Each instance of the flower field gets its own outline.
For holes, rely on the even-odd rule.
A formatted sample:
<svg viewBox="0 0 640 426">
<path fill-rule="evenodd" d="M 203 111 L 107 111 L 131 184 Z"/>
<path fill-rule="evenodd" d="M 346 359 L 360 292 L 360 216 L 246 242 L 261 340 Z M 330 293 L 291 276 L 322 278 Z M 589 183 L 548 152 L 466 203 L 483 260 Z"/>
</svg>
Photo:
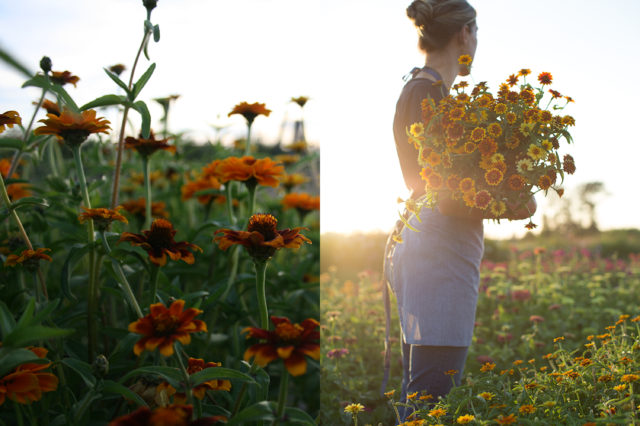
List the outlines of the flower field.
<svg viewBox="0 0 640 426">
<path fill-rule="evenodd" d="M 633 424 L 638 422 L 640 366 L 640 258 L 633 254 L 626 258 L 602 257 L 587 249 L 555 250 L 541 248 L 526 250 L 513 248 L 506 262 L 483 261 L 474 340 L 470 348 L 461 386 L 455 387 L 445 399 L 436 402 L 428 395 L 409 395 L 408 404 L 416 410 L 413 418 L 405 424 L 612 424 Z M 402 376 L 399 326 L 395 304 L 392 299 L 391 370 L 385 396 L 381 394 L 385 324 L 380 277 L 377 272 L 366 271 L 351 279 L 339 278 L 335 267 L 322 274 L 322 377 L 321 424 L 394 424 Z"/>
<path fill-rule="evenodd" d="M 147 53 L 147 44 L 160 41 L 159 27 L 150 20 L 157 1 L 145 0 L 140 7 L 141 18 L 146 14 L 143 38 L 132 66 L 119 64 L 105 69 L 103 96 L 80 103 L 69 88 L 84 81 L 69 71 L 58 71 L 54 60 L 44 56 L 36 75 L 25 75 L 24 87 L 38 87 L 42 92 L 32 111 L 16 111 L 6 104 L 0 114 L 0 425 L 98 425 L 313 424 L 319 412 L 319 206 L 318 187 L 319 153 L 302 139 L 267 147 L 251 134 L 254 123 L 269 119 L 271 110 L 261 103 L 238 102 L 227 114 L 243 121 L 247 135 L 231 147 L 218 141 L 199 145 L 169 130 L 167 117 L 175 96 L 153 99 L 163 105 L 164 117 L 151 117 L 144 88 L 157 68 Z M 118 124 L 102 117 L 105 108 L 117 112 Z M 302 110 L 308 97 L 290 98 Z M 151 124 L 158 122 L 161 128 L 155 132 Z"/>
</svg>

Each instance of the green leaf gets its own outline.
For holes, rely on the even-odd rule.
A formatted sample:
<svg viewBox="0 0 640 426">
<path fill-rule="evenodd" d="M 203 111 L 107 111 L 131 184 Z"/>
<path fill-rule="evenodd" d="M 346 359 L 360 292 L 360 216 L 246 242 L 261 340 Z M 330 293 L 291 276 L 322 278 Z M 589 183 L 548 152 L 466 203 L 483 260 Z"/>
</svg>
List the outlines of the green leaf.
<svg viewBox="0 0 640 426">
<path fill-rule="evenodd" d="M 296 424 L 310 425 L 311 426 L 316 425 L 315 420 L 307 413 L 300 409 L 293 407 L 285 407 L 285 413 L 289 422 Z"/>
<path fill-rule="evenodd" d="M 3 341 L 3 345 L 18 347 L 41 340 L 67 336 L 73 334 L 75 330 L 69 329 L 63 329 L 47 327 L 39 325 L 31 325 L 33 326 L 22 327 L 14 329 Z"/>
<path fill-rule="evenodd" d="M 17 71 L 23 74 L 28 78 L 32 77 L 34 73 L 21 63 L 5 50 L 0 47 L 0 60 L 1 60 L 12 67 Z"/>
<path fill-rule="evenodd" d="M 4 377 L 8 373 L 14 368 L 24 363 L 31 362 L 46 362 L 45 360 L 40 358 L 33 352 L 27 349 L 21 348 L 11 348 L 3 347 L 0 351 L 0 377 Z"/>
<path fill-rule="evenodd" d="M 48 302 L 43 308 L 42 306 L 37 313 L 32 319 L 31 324 L 37 324 L 45 319 L 49 319 L 49 315 L 60 306 L 61 299 L 55 299 Z"/>
<path fill-rule="evenodd" d="M 103 392 L 108 393 L 114 394 L 118 394 L 122 396 L 127 399 L 135 401 L 139 406 L 143 406 L 147 407 L 148 405 L 139 395 L 132 391 L 128 388 L 119 383 L 109 380 L 105 380 L 103 383 Z"/>
<path fill-rule="evenodd" d="M 190 234 L 188 241 L 193 241 L 200 233 L 209 228 L 222 228 L 223 224 L 215 220 L 211 220 L 203 224 Z"/>
<path fill-rule="evenodd" d="M 85 110 L 98 107 L 116 105 L 122 104 L 126 101 L 126 97 L 113 94 L 108 94 L 110 95 L 105 95 L 95 99 L 92 101 L 82 106 L 80 109 L 84 111 Z"/>
<path fill-rule="evenodd" d="M 49 90 L 57 94 L 61 98 L 63 103 L 72 110 L 77 113 L 79 110 L 78 106 L 68 93 L 61 85 L 53 84 Z"/>
<path fill-rule="evenodd" d="M 146 105 L 143 101 L 138 101 L 133 103 L 132 107 L 141 114 L 142 122 L 142 127 L 141 131 L 143 139 L 149 138 L 150 130 L 150 125 L 151 119 L 149 111 Z"/>
<path fill-rule="evenodd" d="M 177 388 L 179 385 L 179 383 L 182 379 L 182 374 L 179 369 L 173 367 L 163 366 L 144 366 L 129 372 L 130 373 L 125 374 L 122 378 L 117 381 L 120 383 L 124 383 L 129 379 L 141 375 L 154 375 L 159 376 L 163 378 L 169 382 L 172 386 Z"/>
<path fill-rule="evenodd" d="M 28 303 L 16 326 L 17 328 L 22 327 L 30 325 L 31 321 L 33 318 L 33 314 L 35 310 L 35 298 L 31 298 Z"/>
<path fill-rule="evenodd" d="M 93 374 L 92 370 L 91 365 L 83 361 L 79 360 L 75 358 L 65 358 L 61 360 L 62 363 L 77 373 L 83 380 L 88 387 L 91 388 L 95 387 L 97 380 Z"/>
<path fill-rule="evenodd" d="M 246 408 L 239 413 L 227 422 L 227 426 L 242 425 L 254 421 L 272 421 L 275 419 L 274 410 L 275 405 L 271 402 L 266 401 L 262 401 Z"/>
<path fill-rule="evenodd" d="M 26 197 L 18 200 L 12 203 L 12 208 L 15 209 L 26 206 L 33 206 L 35 205 L 45 207 L 49 207 L 50 205 L 48 201 L 44 199 L 35 197 Z"/>
<path fill-rule="evenodd" d="M 61 288 L 62 292 L 67 299 L 73 301 L 78 301 L 71 291 L 70 286 L 71 272 L 72 272 L 76 262 L 79 260 L 90 250 L 91 246 L 87 244 L 75 245 L 71 248 L 62 268 L 61 277 Z"/>
<path fill-rule="evenodd" d="M 104 70 L 109 77 L 120 87 L 124 90 L 128 97 L 130 94 L 130 92 L 128 87 L 117 75 L 106 68 L 104 68 Z"/>
<path fill-rule="evenodd" d="M 0 139 L 0 148 L 9 148 L 18 150 L 22 150 L 24 148 L 24 144 L 22 139 L 12 138 L 5 137 Z"/>
<path fill-rule="evenodd" d="M 159 42 L 160 38 L 160 30 L 159 25 L 155 25 L 153 28 L 153 34 L 154 42 Z"/>
<path fill-rule="evenodd" d="M 401 220 L 407 227 L 413 231 L 417 232 L 421 232 L 409 224 L 405 217 L 401 214 L 398 211 Z"/>
<path fill-rule="evenodd" d="M 130 98 L 133 102 L 138 95 L 147 83 L 156 68 L 156 64 L 152 63 L 133 86 L 131 96 Z"/>
<path fill-rule="evenodd" d="M 256 383 L 254 379 L 247 374 L 231 369 L 219 367 L 211 367 L 200 371 L 190 376 L 190 380 L 193 386 L 195 386 L 210 380 L 219 379 L 236 379 L 247 382 Z"/>
<path fill-rule="evenodd" d="M 16 328 L 16 323 L 13 315 L 7 306 L 3 301 L 0 301 L 0 330 L 4 339 L 8 335 Z"/>
</svg>

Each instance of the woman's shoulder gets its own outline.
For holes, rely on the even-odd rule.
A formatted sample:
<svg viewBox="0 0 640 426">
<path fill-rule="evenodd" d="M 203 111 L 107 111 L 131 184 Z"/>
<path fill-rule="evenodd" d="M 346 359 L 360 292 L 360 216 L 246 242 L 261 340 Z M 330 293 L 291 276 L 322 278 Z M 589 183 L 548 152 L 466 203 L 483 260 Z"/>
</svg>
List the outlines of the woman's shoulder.
<svg viewBox="0 0 640 426">
<path fill-rule="evenodd" d="M 427 97 L 433 98 L 437 101 L 444 97 L 444 89 L 442 81 L 434 81 L 434 79 L 418 77 L 410 79 L 404 86 L 399 99 L 399 102 L 405 101 L 413 103 L 412 101 L 417 98 L 421 100 Z"/>
</svg>

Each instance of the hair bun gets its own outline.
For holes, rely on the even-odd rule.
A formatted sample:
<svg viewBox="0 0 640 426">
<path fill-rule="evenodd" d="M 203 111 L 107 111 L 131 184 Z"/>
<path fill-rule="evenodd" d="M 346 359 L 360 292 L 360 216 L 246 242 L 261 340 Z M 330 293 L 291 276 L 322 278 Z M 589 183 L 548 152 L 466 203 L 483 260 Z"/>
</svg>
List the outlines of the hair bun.
<svg viewBox="0 0 640 426">
<path fill-rule="evenodd" d="M 427 0 L 414 0 L 407 9 L 407 16 L 414 21 L 415 27 L 422 27 L 429 24 L 434 18 L 434 12 L 433 1 Z"/>
</svg>

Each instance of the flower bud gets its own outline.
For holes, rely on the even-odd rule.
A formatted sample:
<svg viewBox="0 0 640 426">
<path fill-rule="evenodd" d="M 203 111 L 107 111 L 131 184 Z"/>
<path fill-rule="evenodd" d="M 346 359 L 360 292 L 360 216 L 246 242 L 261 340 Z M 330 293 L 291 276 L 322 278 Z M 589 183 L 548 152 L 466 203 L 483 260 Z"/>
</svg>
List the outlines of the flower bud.
<svg viewBox="0 0 640 426">
<path fill-rule="evenodd" d="M 157 0 L 143 0 L 143 4 L 146 9 L 147 9 L 148 13 L 152 13 L 151 12 L 157 5 Z"/>
<path fill-rule="evenodd" d="M 45 74 L 51 71 L 52 67 L 52 62 L 50 58 L 44 55 L 40 61 L 40 67 L 45 73 Z"/>
<path fill-rule="evenodd" d="M 102 378 L 108 374 L 109 366 L 109 360 L 103 355 L 101 354 L 97 356 L 92 364 L 92 370 L 95 376 Z"/>
</svg>

